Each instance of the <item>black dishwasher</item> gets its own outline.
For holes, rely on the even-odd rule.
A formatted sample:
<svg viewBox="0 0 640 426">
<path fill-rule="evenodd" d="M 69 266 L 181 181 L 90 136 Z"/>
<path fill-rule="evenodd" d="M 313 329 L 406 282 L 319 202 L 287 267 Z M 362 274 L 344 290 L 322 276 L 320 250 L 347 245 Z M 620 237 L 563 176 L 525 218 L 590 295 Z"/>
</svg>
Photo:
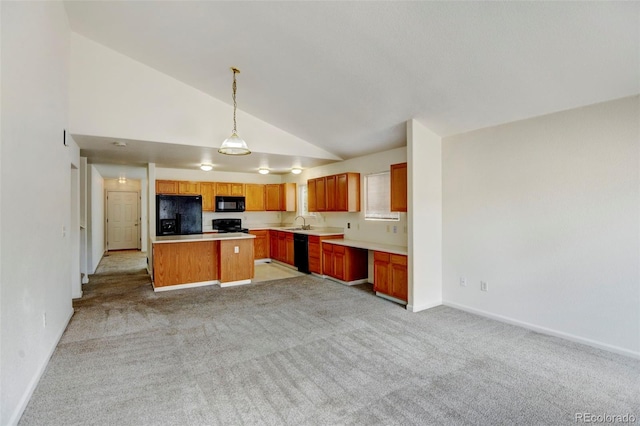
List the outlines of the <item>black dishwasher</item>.
<svg viewBox="0 0 640 426">
<path fill-rule="evenodd" d="M 298 269 L 299 272 L 310 273 L 309 269 L 308 254 L 308 236 L 304 234 L 294 233 L 294 264 Z"/>
</svg>

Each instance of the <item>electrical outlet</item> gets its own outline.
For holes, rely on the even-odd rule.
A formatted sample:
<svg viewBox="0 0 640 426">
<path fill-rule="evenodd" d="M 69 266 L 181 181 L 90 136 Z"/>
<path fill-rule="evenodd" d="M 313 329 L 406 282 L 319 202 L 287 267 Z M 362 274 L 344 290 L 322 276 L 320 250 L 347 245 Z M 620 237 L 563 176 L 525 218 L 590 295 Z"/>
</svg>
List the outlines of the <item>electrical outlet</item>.
<svg viewBox="0 0 640 426">
<path fill-rule="evenodd" d="M 348 223 L 347 224 L 347 229 L 350 229 L 352 227 L 350 225 L 352 224 Z"/>
<path fill-rule="evenodd" d="M 46 312 L 44 312 L 42 316 L 43 323 L 43 327 L 46 327 L 47 323 Z"/>
<path fill-rule="evenodd" d="M 397 233 L 397 227 L 395 224 L 393 227 L 393 232 L 394 234 Z"/>
<path fill-rule="evenodd" d="M 483 291 L 487 292 L 488 290 L 488 283 L 484 281 L 481 281 L 480 284 L 480 290 Z"/>
<path fill-rule="evenodd" d="M 466 287 L 467 285 L 467 281 L 465 277 L 461 277 L 460 280 L 460 286 Z"/>
<path fill-rule="evenodd" d="M 386 225 L 386 231 L 387 233 L 390 232 L 390 225 Z"/>
<path fill-rule="evenodd" d="M 66 226 L 62 226 L 62 237 L 65 237 L 66 235 Z"/>
<path fill-rule="evenodd" d="M 234 253 L 238 254 L 239 252 L 239 246 L 234 246 Z"/>
</svg>

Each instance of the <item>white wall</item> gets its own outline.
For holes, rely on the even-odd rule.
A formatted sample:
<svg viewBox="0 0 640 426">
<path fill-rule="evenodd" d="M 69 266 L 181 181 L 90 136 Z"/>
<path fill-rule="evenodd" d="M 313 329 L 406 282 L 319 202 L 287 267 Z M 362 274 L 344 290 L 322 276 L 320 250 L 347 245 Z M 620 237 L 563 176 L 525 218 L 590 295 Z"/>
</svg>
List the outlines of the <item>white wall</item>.
<svg viewBox="0 0 640 426">
<path fill-rule="evenodd" d="M 408 212 L 409 217 L 408 266 L 409 292 L 407 309 L 414 312 L 440 305 L 442 301 L 442 142 L 440 137 L 415 120 L 408 120 L 407 125 L 407 155 L 409 159 L 407 173 L 409 201 Z"/>
<path fill-rule="evenodd" d="M 15 424 L 19 418 L 72 314 L 71 293 L 71 243 L 68 231 L 71 224 L 71 163 L 79 165 L 79 149 L 72 140 L 67 148 L 63 144 L 63 129 L 67 128 L 67 111 L 69 44 L 69 29 L 64 6 L 59 2 L 0 2 L 2 67 L 1 78 L 1 132 L 2 148 L 0 190 L 1 201 L 0 224 L 0 303 L 1 319 L 0 346 L 0 424 Z M 62 231 L 63 226 L 67 231 L 65 236 Z"/>
<path fill-rule="evenodd" d="M 640 355 L 640 279 L 639 204 L 640 200 L 639 155 L 639 97 L 636 96 L 476 131 L 444 139 L 443 159 L 444 215 L 444 295 L 445 303 L 519 323 L 551 333 L 636 356 Z M 479 280 L 487 280 L 489 292 L 479 292 Z M 468 287 L 459 286 L 460 277 L 467 277 Z"/>
<path fill-rule="evenodd" d="M 225 103 L 117 52 L 77 34 L 72 34 L 70 105 L 70 127 L 74 134 L 101 136 L 210 147 L 211 141 L 223 140 L 229 136 L 231 129 L 232 106 Z M 239 133 L 247 140 L 251 140 L 251 151 L 340 160 L 336 156 L 252 116 L 238 110 Z"/>
<path fill-rule="evenodd" d="M 104 192 L 104 180 L 94 165 L 89 165 L 89 205 L 90 219 L 88 225 L 89 264 L 90 274 L 94 273 L 106 249 L 105 240 L 105 215 Z"/>
<path fill-rule="evenodd" d="M 406 213 L 400 213 L 400 221 L 395 222 L 383 221 L 364 221 L 364 175 L 390 170 L 390 165 L 407 161 L 407 147 L 402 147 L 313 168 L 305 170 L 299 175 L 288 174 L 283 176 L 286 181 L 301 184 L 306 184 L 308 179 L 346 172 L 355 172 L 361 174 L 360 188 L 361 192 L 361 211 L 352 213 L 316 213 L 315 217 L 306 221 L 313 226 L 323 226 L 344 228 L 345 238 L 364 241 L 385 243 L 406 246 L 408 234 Z M 297 213 L 284 213 L 282 219 L 283 223 L 292 223 Z M 397 232 L 393 233 L 393 225 L 397 226 Z M 347 223 L 351 223 L 351 228 L 347 230 Z"/>
</svg>

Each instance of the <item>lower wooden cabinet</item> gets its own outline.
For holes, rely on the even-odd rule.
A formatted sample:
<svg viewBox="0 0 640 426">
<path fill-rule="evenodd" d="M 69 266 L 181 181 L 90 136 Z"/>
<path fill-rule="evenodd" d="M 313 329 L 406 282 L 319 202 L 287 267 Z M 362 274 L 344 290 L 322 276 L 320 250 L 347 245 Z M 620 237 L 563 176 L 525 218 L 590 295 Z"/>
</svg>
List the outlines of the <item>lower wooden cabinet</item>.
<svg viewBox="0 0 640 426">
<path fill-rule="evenodd" d="M 323 257 L 322 262 L 323 273 L 328 276 L 347 282 L 366 279 L 368 275 L 368 250 L 328 243 L 322 243 L 322 253 Z"/>
<path fill-rule="evenodd" d="M 254 251 L 255 259 L 265 259 L 270 257 L 269 230 L 251 230 L 249 233 L 256 236 L 254 240 Z"/>
<path fill-rule="evenodd" d="M 340 235 L 322 236 L 308 236 L 308 245 L 309 267 L 310 272 L 319 274 L 323 274 L 322 259 L 322 248 L 321 250 L 322 241 L 329 239 L 341 239 L 344 237 L 341 233 Z"/>
<path fill-rule="evenodd" d="M 407 256 L 384 252 L 374 251 L 374 291 L 387 295 L 400 300 L 406 302 L 408 298 L 408 283 L 407 260 Z"/>
<path fill-rule="evenodd" d="M 293 234 L 289 232 L 271 230 L 269 233 L 270 258 L 287 264 L 294 265 L 294 247 Z"/>
</svg>

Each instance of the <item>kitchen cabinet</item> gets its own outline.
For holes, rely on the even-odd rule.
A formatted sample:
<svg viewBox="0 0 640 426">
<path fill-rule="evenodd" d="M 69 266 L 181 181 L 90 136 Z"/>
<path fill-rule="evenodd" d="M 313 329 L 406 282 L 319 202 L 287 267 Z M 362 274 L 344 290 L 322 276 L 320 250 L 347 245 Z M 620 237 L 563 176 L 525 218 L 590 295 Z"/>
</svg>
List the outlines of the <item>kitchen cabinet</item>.
<svg viewBox="0 0 640 426">
<path fill-rule="evenodd" d="M 279 256 L 279 250 L 278 231 L 274 230 L 270 230 L 269 233 L 269 256 L 271 259 L 278 260 Z"/>
<path fill-rule="evenodd" d="M 294 242 L 293 233 L 285 232 L 284 231 L 285 237 L 285 241 L 286 253 L 283 261 L 288 264 L 290 265 L 294 265 Z"/>
<path fill-rule="evenodd" d="M 390 296 L 401 301 L 406 302 L 408 298 L 408 283 L 407 260 L 407 256 L 384 252 L 374 251 L 374 291 Z"/>
<path fill-rule="evenodd" d="M 341 235 L 321 236 L 323 237 L 310 235 L 308 238 L 308 245 L 309 267 L 310 272 L 318 274 L 323 274 L 322 261 L 322 248 L 321 250 L 322 241 L 329 239 L 342 239 L 344 235 L 340 234 Z"/>
<path fill-rule="evenodd" d="M 399 164 L 392 164 L 390 167 L 390 211 L 407 212 L 407 163 L 401 163 Z"/>
<path fill-rule="evenodd" d="M 322 243 L 323 263 L 323 271 L 325 275 L 338 279 L 342 281 L 349 282 L 366 279 L 368 275 L 368 250 L 353 247 L 349 247 L 325 242 L 326 243 Z"/>
<path fill-rule="evenodd" d="M 326 211 L 336 211 L 336 185 L 337 175 L 332 176 L 328 176 L 325 178 L 326 188 L 325 186 L 326 202 Z"/>
<path fill-rule="evenodd" d="M 179 185 L 179 181 L 165 180 L 156 180 L 156 194 L 178 194 Z"/>
<path fill-rule="evenodd" d="M 265 187 L 266 211 L 296 211 L 296 199 L 297 201 L 296 187 L 296 183 L 284 183 L 280 184 L 266 184 Z"/>
<path fill-rule="evenodd" d="M 245 211 L 264 211 L 266 206 L 265 205 L 265 184 L 249 184 L 249 183 L 245 185 Z"/>
<path fill-rule="evenodd" d="M 265 184 L 266 211 L 280 211 L 281 205 L 280 198 L 284 196 L 281 184 Z"/>
<path fill-rule="evenodd" d="M 254 251 L 255 259 L 265 259 L 270 257 L 269 250 L 270 246 L 269 241 L 269 230 L 251 230 L 249 233 L 256 236 L 254 240 Z"/>
<path fill-rule="evenodd" d="M 178 181 L 178 194 L 185 195 L 201 195 L 200 188 L 200 182 L 188 181 Z"/>
<path fill-rule="evenodd" d="M 215 211 L 215 183 L 211 182 L 200 182 L 200 192 L 202 196 L 202 210 L 211 212 Z"/>
<path fill-rule="evenodd" d="M 308 180 L 308 207 L 309 211 L 327 211 L 356 212 L 360 211 L 360 174 L 348 172 L 340 174 L 327 176 Z"/>
<path fill-rule="evenodd" d="M 307 181 L 307 201 L 308 205 L 307 208 L 309 212 L 317 212 L 316 200 L 317 198 L 316 181 L 315 179 L 311 179 Z"/>
<path fill-rule="evenodd" d="M 360 173 L 344 173 L 336 176 L 335 210 L 343 212 L 360 212 Z"/>
<path fill-rule="evenodd" d="M 240 183 L 222 182 L 216 182 L 216 187 L 215 191 L 217 196 L 245 196 L 245 184 Z"/>
</svg>

